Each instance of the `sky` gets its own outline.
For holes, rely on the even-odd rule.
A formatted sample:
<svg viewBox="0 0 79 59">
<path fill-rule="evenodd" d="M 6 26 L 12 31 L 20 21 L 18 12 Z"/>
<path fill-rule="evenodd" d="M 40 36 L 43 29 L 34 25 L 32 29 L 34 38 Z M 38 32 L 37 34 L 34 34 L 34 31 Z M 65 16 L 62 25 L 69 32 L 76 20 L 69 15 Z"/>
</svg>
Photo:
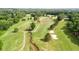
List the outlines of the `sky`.
<svg viewBox="0 0 79 59">
<path fill-rule="evenodd" d="M 79 8 L 79 2 L 78 4 L 79 1 L 77 0 L 0 0 L 0 8 Z"/>
</svg>

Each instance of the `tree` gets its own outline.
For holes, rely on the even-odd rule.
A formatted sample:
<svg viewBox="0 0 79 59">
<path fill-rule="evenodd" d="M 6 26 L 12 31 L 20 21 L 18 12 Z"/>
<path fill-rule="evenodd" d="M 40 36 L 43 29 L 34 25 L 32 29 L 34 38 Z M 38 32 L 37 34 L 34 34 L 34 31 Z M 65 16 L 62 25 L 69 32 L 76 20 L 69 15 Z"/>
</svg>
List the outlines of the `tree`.
<svg viewBox="0 0 79 59">
<path fill-rule="evenodd" d="M 79 34 L 79 14 L 75 13 L 70 15 L 69 16 L 69 20 L 67 22 L 67 27 L 70 31 L 72 33 L 76 36 L 78 36 Z"/>
<path fill-rule="evenodd" d="M 26 27 L 26 31 L 32 31 L 35 27 L 35 23 L 30 23 L 30 25 L 28 27 L 27 29 Z"/>
<path fill-rule="evenodd" d="M 65 17 L 64 13 L 60 13 L 58 16 L 57 20 L 59 21 L 65 18 Z"/>
<path fill-rule="evenodd" d="M 31 25 L 32 31 L 35 27 L 35 23 L 32 22 Z"/>
<path fill-rule="evenodd" d="M 48 32 L 42 40 L 46 42 L 48 42 L 51 38 L 50 34 Z"/>
<path fill-rule="evenodd" d="M 22 19 L 22 21 L 25 21 L 27 19 Z"/>
</svg>

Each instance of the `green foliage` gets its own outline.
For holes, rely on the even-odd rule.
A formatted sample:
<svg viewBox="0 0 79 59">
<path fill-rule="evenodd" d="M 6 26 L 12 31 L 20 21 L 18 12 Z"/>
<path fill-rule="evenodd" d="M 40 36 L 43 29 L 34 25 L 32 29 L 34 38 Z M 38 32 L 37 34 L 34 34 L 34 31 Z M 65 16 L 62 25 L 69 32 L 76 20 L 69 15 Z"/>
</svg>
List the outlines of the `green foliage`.
<svg viewBox="0 0 79 59">
<path fill-rule="evenodd" d="M 58 19 L 57 20 L 59 21 L 65 18 L 65 17 L 64 13 L 60 13 L 58 16 Z"/>
<path fill-rule="evenodd" d="M 6 30 L 7 29 L 12 25 L 12 21 L 0 20 L 0 30 Z"/>
<path fill-rule="evenodd" d="M 0 50 L 2 50 L 3 43 L 0 39 Z"/>
<path fill-rule="evenodd" d="M 32 31 L 35 27 L 35 23 L 31 23 L 31 25 Z"/>
<path fill-rule="evenodd" d="M 20 18 L 24 17 L 25 15 L 24 11 L 18 9 L 14 9 L 8 10 L 10 9 L 6 10 L 8 9 L 3 10 L 2 8 L 2 10 L 0 9 L 1 10 L 0 13 L 0 30 L 6 30 L 11 26 L 14 24 L 19 22 Z"/>
<path fill-rule="evenodd" d="M 47 33 L 44 38 L 43 40 L 42 38 L 43 41 L 48 42 L 51 38 L 50 34 L 48 33 Z"/>
<path fill-rule="evenodd" d="M 26 27 L 26 31 L 32 31 L 35 27 L 35 23 L 30 23 L 30 25 L 28 27 L 27 29 Z"/>
<path fill-rule="evenodd" d="M 69 15 L 69 20 L 67 21 L 68 23 L 67 22 L 67 27 L 74 35 L 78 36 L 79 34 L 79 14 L 78 13 L 74 13 L 74 14 Z"/>
<path fill-rule="evenodd" d="M 18 28 L 14 28 L 13 32 L 18 32 Z"/>
<path fill-rule="evenodd" d="M 33 13 L 32 15 L 31 13 L 32 18 L 33 16 L 35 21 L 36 19 L 37 21 L 38 15 Z"/>
<path fill-rule="evenodd" d="M 22 21 L 25 21 L 27 19 L 22 19 Z"/>
</svg>

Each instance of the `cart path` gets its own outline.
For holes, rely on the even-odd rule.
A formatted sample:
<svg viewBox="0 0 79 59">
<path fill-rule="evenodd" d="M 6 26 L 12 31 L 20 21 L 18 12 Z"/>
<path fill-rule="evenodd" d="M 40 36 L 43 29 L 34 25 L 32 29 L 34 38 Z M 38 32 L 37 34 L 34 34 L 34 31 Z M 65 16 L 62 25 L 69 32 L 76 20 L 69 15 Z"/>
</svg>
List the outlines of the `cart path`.
<svg viewBox="0 0 79 59">
<path fill-rule="evenodd" d="M 22 48 L 21 46 L 20 50 L 23 50 L 25 46 L 26 42 L 26 34 L 25 36 L 26 32 L 24 30 L 23 32 L 23 37 Z"/>
</svg>

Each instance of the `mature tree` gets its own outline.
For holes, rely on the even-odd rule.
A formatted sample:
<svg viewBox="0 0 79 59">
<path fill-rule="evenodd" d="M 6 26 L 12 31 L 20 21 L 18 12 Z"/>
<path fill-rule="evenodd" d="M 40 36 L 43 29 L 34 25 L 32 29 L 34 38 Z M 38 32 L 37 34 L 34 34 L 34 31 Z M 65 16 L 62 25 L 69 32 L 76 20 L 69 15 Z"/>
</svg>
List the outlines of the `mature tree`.
<svg viewBox="0 0 79 59">
<path fill-rule="evenodd" d="M 67 27 L 75 36 L 79 36 L 79 14 L 75 13 L 70 15 L 69 16 L 69 20 L 67 21 L 68 23 L 67 22 Z"/>
<path fill-rule="evenodd" d="M 58 13 L 58 17 L 57 20 L 59 21 L 65 18 L 65 14 L 64 13 L 60 13 L 59 15 Z"/>
<path fill-rule="evenodd" d="M 32 22 L 31 25 L 32 31 L 35 27 L 35 23 Z"/>
</svg>

